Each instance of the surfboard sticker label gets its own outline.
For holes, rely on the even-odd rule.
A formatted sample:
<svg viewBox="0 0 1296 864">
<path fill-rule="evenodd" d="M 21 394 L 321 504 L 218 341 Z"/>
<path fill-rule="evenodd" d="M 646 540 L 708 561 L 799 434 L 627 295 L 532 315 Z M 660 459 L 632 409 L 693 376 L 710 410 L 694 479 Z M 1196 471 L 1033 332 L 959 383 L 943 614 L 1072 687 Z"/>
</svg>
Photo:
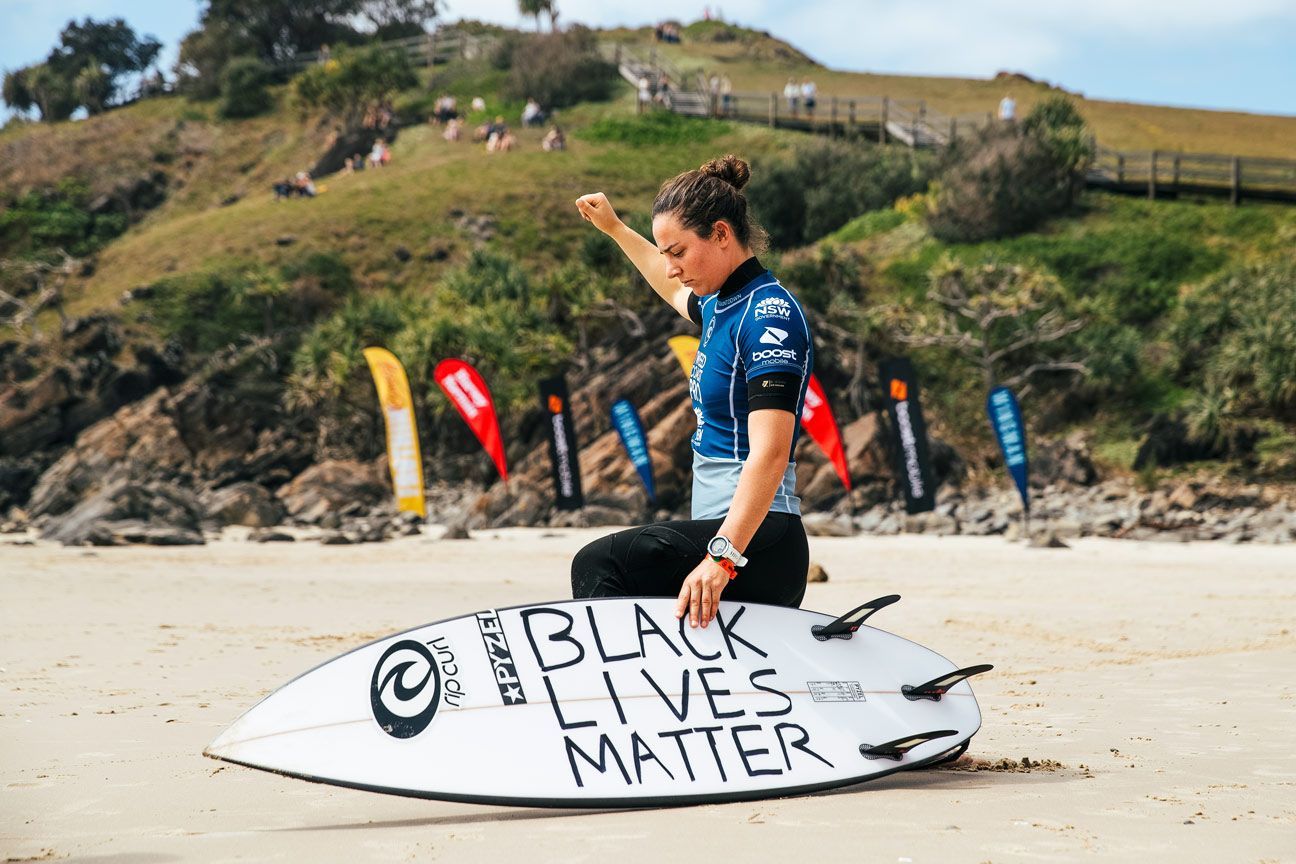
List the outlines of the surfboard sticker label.
<svg viewBox="0 0 1296 864">
<path fill-rule="evenodd" d="M 981 718 L 967 681 L 955 684 L 942 702 L 906 700 L 898 681 L 928 681 L 958 668 L 931 650 L 873 627 L 860 627 L 850 640 L 817 641 L 810 630 L 833 619 L 805 610 L 723 601 L 711 627 L 694 629 L 675 617 L 673 598 L 629 598 L 565 601 L 480 611 L 415 628 L 350 651 L 289 682 L 251 709 L 212 743 L 208 754 L 250 766 L 345 786 L 448 800 L 563 806 L 592 806 L 737 800 L 831 788 L 921 763 L 948 751 L 960 741 L 924 743 L 895 764 L 864 759 L 858 749 L 865 742 L 889 741 L 935 728 L 956 729 L 963 740 L 975 733 Z"/>
<path fill-rule="evenodd" d="M 861 683 L 857 681 L 808 681 L 807 686 L 813 702 L 867 702 Z"/>
<path fill-rule="evenodd" d="M 492 671 L 504 705 L 525 704 L 527 701 L 508 642 L 496 611 L 492 610 L 477 613 L 476 617 L 484 648 L 491 663 Z"/>
</svg>

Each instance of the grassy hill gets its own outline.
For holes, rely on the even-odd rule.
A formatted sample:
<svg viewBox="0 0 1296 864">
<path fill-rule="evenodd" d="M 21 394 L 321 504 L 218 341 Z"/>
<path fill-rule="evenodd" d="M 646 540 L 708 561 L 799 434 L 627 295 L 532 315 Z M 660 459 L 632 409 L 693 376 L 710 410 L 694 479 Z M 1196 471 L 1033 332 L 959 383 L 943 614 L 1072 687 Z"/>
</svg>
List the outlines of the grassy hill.
<svg viewBox="0 0 1296 864">
<path fill-rule="evenodd" d="M 310 166 L 329 145 L 330 123 L 282 105 L 268 116 L 246 121 L 218 121 L 211 105 L 173 97 L 149 100 L 74 124 L 12 125 L 0 133 L 0 201 L 77 176 L 96 194 L 110 194 L 122 179 L 149 172 L 166 175 L 167 199 L 99 252 L 93 266 L 65 286 L 65 309 L 71 316 L 118 310 L 146 331 L 151 326 L 149 306 L 119 303 L 124 292 L 178 276 L 230 265 L 282 265 L 315 251 L 334 254 L 349 271 L 362 295 L 428 295 L 479 248 L 504 253 L 537 278 L 579 258 L 592 233 L 571 204 L 580 193 L 603 190 L 623 212 L 644 215 L 661 180 L 723 152 L 737 152 L 757 164 L 778 159 L 806 139 L 798 133 L 715 121 L 634 118 L 634 94 L 625 86 L 612 102 L 580 104 L 557 117 L 569 133 L 566 153 L 540 152 L 541 131 L 516 128 L 518 150 L 488 155 L 480 145 L 442 141 L 440 128 L 413 122 L 399 131 L 389 167 L 321 178 L 318 198 L 274 201 L 270 183 Z M 1052 434 L 1080 425 L 1091 430 L 1107 466 L 1127 470 L 1148 416 L 1186 406 L 1191 397 L 1163 362 L 1173 349 L 1167 317 L 1177 303 L 1223 272 L 1296 246 L 1296 207 L 1143 201 L 1090 193 L 1077 212 L 1030 234 L 988 244 L 945 244 L 933 238 L 920 218 L 902 208 L 866 213 L 817 245 L 852 253 L 862 264 L 862 302 L 871 309 L 922 301 L 931 267 L 942 258 L 1020 263 L 1055 274 L 1080 309 L 1100 309 L 1110 338 L 1125 340 L 1146 369 L 1118 400 L 1052 422 Z M 823 97 L 873 94 L 926 99 L 934 109 L 952 113 L 991 110 L 1005 92 L 1013 92 L 1023 113 L 1054 90 L 1042 84 L 843 73 L 825 69 L 784 43 L 750 31 L 724 42 L 703 39 L 715 27 L 694 25 L 683 45 L 659 47 L 678 67 L 726 71 L 740 92 L 778 89 L 788 76 L 813 76 Z M 1080 100 L 1080 109 L 1102 143 L 1116 147 L 1208 150 L 1296 157 L 1296 119 Z M 933 351 L 920 352 L 930 380 L 936 430 L 969 453 L 989 453 L 979 387 L 967 387 L 968 369 Z M 519 106 L 498 95 L 499 73 L 480 63 L 437 68 L 397 103 L 408 117 L 444 89 L 466 103 L 477 94 L 487 98 L 487 110 L 469 118 L 470 126 L 500 112 L 515 121 Z M 1275 424 L 1267 446 L 1279 461 L 1293 430 Z M 1134 296 L 1150 304 L 1147 316 L 1112 313 Z M 609 36 L 648 44 L 648 31 L 617 31 Z M 788 267 L 821 253 L 813 250 L 785 256 Z"/>
<path fill-rule="evenodd" d="M 686 74 L 696 71 L 728 73 L 737 93 L 780 93 L 788 77 L 812 77 L 819 89 L 821 106 L 832 97 L 888 96 L 897 99 L 926 100 L 929 107 L 946 115 L 994 113 L 1002 96 L 1011 95 L 1017 101 L 1019 116 L 1029 112 L 1039 101 L 1059 91 L 1046 84 L 1012 76 L 1000 80 L 838 71 L 821 66 L 795 49 L 766 34 L 711 22 L 697 22 L 686 29 L 681 44 L 655 46 L 661 55 Z M 1072 93 L 1081 112 L 1103 146 L 1126 150 L 1174 150 L 1296 159 L 1296 117 L 1144 105 L 1086 98 Z M 650 46 L 649 30 L 614 31 L 630 45 Z"/>
</svg>

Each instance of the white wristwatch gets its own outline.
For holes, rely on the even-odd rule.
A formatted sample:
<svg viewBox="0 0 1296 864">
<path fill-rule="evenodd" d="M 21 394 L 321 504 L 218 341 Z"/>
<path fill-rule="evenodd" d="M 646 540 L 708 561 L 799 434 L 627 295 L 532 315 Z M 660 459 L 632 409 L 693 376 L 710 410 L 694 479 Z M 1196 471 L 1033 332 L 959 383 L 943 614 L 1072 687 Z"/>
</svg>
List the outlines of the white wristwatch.
<svg viewBox="0 0 1296 864">
<path fill-rule="evenodd" d="M 707 543 L 707 552 L 713 559 L 726 559 L 732 562 L 736 567 L 742 567 L 748 565 L 748 559 L 741 554 L 733 545 L 729 539 L 721 535 L 717 535 Z"/>
</svg>

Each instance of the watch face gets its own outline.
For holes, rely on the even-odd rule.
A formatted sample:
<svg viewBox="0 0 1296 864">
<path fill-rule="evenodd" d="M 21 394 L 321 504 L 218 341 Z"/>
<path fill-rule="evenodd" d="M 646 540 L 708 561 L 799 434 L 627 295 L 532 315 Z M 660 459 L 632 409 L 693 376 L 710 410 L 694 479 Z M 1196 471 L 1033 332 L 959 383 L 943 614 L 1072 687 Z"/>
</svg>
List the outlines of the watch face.
<svg viewBox="0 0 1296 864">
<path fill-rule="evenodd" d="M 714 537 L 708 544 L 708 554 L 719 557 L 723 556 L 729 545 L 727 540 L 722 537 Z"/>
</svg>

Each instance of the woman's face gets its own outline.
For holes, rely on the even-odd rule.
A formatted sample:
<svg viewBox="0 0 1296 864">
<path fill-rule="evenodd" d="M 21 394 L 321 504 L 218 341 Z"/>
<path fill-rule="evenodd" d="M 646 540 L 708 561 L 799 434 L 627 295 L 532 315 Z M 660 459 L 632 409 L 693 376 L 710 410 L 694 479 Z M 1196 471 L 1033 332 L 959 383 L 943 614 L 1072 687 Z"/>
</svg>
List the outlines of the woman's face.
<svg viewBox="0 0 1296 864">
<path fill-rule="evenodd" d="M 724 221 L 717 222 L 711 237 L 703 238 L 693 231 L 683 227 L 675 213 L 664 213 L 654 217 L 652 229 L 657 248 L 666 258 L 668 278 L 677 278 L 697 296 L 704 297 L 718 291 L 736 266 L 733 260 L 737 244 L 730 226 Z"/>
</svg>

